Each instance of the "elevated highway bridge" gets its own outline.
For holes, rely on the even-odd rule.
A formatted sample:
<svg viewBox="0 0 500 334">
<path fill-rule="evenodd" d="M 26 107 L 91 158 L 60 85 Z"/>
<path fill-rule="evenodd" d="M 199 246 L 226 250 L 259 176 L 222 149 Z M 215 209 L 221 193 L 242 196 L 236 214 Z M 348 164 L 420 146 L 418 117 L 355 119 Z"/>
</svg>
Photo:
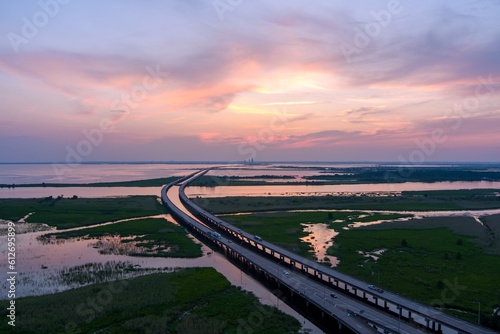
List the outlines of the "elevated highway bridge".
<svg viewBox="0 0 500 334">
<path fill-rule="evenodd" d="M 205 174 L 208 170 L 194 173 L 166 186 L 162 190 L 162 200 L 174 217 L 184 224 L 190 231 L 224 252 L 227 256 L 268 279 L 274 280 L 280 288 L 284 288 L 293 296 L 304 299 L 306 306 L 312 305 L 322 312 L 323 316 L 332 318 L 338 326 L 332 333 L 422 333 L 493 334 L 497 332 L 470 323 L 446 314 L 431 307 L 421 304 L 388 291 L 377 290 L 367 283 L 312 261 L 255 236 L 219 218 L 192 202 L 185 193 L 185 187 L 196 178 Z"/>
</svg>

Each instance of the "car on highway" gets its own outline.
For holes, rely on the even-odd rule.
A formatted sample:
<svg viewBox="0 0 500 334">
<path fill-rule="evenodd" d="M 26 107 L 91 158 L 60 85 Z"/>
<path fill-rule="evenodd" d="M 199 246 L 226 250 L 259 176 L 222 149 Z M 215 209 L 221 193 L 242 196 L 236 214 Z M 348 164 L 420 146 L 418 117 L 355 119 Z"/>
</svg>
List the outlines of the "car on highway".
<svg viewBox="0 0 500 334">
<path fill-rule="evenodd" d="M 368 288 L 376 291 L 380 293 L 383 293 L 384 291 L 384 290 L 380 288 L 373 285 L 369 285 Z"/>
<path fill-rule="evenodd" d="M 338 297 L 335 293 L 331 293 L 331 297 L 335 298 L 339 298 Z"/>
</svg>

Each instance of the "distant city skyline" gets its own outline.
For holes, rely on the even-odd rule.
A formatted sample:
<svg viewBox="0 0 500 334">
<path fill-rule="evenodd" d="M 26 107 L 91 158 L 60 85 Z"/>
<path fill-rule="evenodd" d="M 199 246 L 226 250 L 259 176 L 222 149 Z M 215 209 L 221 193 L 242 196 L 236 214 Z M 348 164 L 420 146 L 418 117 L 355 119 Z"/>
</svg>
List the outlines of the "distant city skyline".
<svg viewBox="0 0 500 334">
<path fill-rule="evenodd" d="M 500 162 L 500 2 L 492 0 L 430 1 L 397 0 L 344 2 L 320 0 L 313 3 L 295 0 L 279 1 L 220 0 L 188 1 L 101 1 L 38 0 L 34 1 L 2 1 L 0 5 L 0 162 L 61 162 L 74 163 L 104 161 L 246 161 L 395 162 L 413 164 L 440 162 Z"/>
</svg>

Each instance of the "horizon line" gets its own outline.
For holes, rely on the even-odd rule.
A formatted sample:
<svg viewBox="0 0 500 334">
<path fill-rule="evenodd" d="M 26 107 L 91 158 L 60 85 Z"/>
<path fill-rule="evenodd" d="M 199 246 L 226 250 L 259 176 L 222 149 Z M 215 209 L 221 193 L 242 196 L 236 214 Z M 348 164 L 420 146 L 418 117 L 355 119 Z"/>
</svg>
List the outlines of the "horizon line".
<svg viewBox="0 0 500 334">
<path fill-rule="evenodd" d="M 40 165 L 47 164 L 76 165 L 110 164 L 230 164 L 253 165 L 274 164 L 278 163 L 285 164 L 337 164 L 367 164 L 416 165 L 430 165 L 441 164 L 445 165 L 456 164 L 464 165 L 477 164 L 500 164 L 500 161 L 430 161 L 415 163 L 405 163 L 398 161 L 330 161 L 310 160 L 288 161 L 252 161 L 254 162 L 222 160 L 218 161 L 202 160 L 172 160 L 166 161 L 156 160 L 154 161 L 91 161 L 75 163 L 69 163 L 65 161 L 47 162 L 49 161 L 27 162 L 17 162 L 13 161 L 5 162 L 0 162 L 0 165 L 13 165 L 17 164 L 22 165 L 36 164 Z"/>
</svg>

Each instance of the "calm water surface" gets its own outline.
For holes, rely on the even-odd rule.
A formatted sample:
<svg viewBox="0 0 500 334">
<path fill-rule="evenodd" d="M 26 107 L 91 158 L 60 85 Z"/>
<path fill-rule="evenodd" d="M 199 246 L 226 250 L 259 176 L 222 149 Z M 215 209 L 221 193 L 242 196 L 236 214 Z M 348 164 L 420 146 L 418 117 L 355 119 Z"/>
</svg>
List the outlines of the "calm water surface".
<svg viewBox="0 0 500 334">
<path fill-rule="evenodd" d="M 411 182 L 396 184 L 358 184 L 336 185 L 273 185 L 251 186 L 187 187 L 186 194 L 191 197 L 199 196 L 204 197 L 257 196 L 319 196 L 334 195 L 367 194 L 384 195 L 406 191 L 441 190 L 482 189 L 500 189 L 500 182 L 477 181 L 473 182 L 437 182 L 433 183 Z M 154 195 L 159 196 L 161 187 L 78 187 L 30 187 L 0 188 L 0 198 L 34 198 L 63 195 L 65 197 L 75 196 L 88 198 L 111 197 L 141 195 Z"/>
<path fill-rule="evenodd" d="M 201 169 L 218 166 L 213 164 L 106 164 L 88 164 L 76 165 L 72 167 L 66 165 L 48 164 L 0 164 L 0 184 L 17 184 L 48 183 L 84 183 L 107 182 L 116 182 L 168 177 L 171 176 L 182 176 L 194 171 Z"/>
<path fill-rule="evenodd" d="M 500 182 L 481 181 L 465 182 L 462 181 L 458 182 L 437 182 L 431 183 L 417 182 L 395 183 L 365 184 L 322 185 L 273 185 L 251 186 L 230 186 L 208 187 L 190 187 L 186 188 L 186 194 L 191 197 L 199 196 L 204 197 L 250 196 L 322 196 L 336 194 L 384 193 L 409 191 L 448 190 L 475 189 L 500 189 Z"/>
</svg>

